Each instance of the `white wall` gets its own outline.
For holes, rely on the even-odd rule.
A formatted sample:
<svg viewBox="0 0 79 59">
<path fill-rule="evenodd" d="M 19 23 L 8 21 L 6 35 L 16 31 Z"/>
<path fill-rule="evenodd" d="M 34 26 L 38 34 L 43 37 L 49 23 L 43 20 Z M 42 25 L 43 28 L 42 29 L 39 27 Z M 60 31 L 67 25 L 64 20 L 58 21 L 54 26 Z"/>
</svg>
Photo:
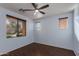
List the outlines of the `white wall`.
<svg viewBox="0 0 79 59">
<path fill-rule="evenodd" d="M 75 23 L 75 27 L 74 40 L 74 50 L 75 54 L 79 56 L 79 24 L 76 20 L 74 23 Z"/>
<path fill-rule="evenodd" d="M 21 47 L 31 43 L 33 42 L 33 22 L 30 18 L 29 20 L 28 18 L 13 12 L 6 9 L 0 7 L 0 55 L 8 52 Z M 6 16 L 7 14 L 10 15 L 17 17 L 22 19 L 27 20 L 27 26 L 26 24 L 27 28 L 27 35 L 24 37 L 8 38 L 10 39 L 7 39 L 6 36 L 6 18 L 7 20 Z"/>
<path fill-rule="evenodd" d="M 79 5 L 77 5 L 74 10 L 74 50 L 75 54 L 79 56 Z"/>
<path fill-rule="evenodd" d="M 72 21 L 73 23 L 72 19 L 73 21 L 72 16 L 72 12 L 68 13 L 67 13 L 55 16 L 52 16 L 45 18 L 37 20 L 35 20 L 35 22 L 40 21 L 41 25 L 41 30 L 39 31 L 34 31 L 34 36 L 35 34 L 34 39 L 35 37 L 35 42 L 48 45 L 59 47 L 67 49 L 73 50 L 73 36 L 72 38 L 73 34 L 73 28 L 72 25 L 73 25 Z M 60 17 L 68 17 L 68 25 L 66 29 L 64 30 L 60 30 L 58 26 L 58 18 L 62 18 Z"/>
</svg>

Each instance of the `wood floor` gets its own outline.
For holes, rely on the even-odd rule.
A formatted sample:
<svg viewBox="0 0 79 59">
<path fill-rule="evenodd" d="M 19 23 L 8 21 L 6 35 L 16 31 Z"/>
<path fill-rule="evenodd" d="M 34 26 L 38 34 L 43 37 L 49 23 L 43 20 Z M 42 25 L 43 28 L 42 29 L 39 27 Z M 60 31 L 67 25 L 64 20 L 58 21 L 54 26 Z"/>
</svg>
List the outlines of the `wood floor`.
<svg viewBox="0 0 79 59">
<path fill-rule="evenodd" d="M 35 43 L 31 43 L 33 44 L 30 44 L 21 48 L 18 49 L 10 52 L 6 54 L 2 55 L 3 56 L 74 56 L 76 55 L 72 52 L 74 51 L 64 49 L 51 46 L 41 44 Z"/>
</svg>

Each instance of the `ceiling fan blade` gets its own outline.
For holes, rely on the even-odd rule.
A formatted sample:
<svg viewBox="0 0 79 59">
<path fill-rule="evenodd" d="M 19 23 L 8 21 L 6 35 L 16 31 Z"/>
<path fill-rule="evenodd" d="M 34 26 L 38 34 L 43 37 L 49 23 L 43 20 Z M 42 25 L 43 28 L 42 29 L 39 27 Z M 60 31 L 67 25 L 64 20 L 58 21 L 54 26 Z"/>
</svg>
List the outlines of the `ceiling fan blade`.
<svg viewBox="0 0 79 59">
<path fill-rule="evenodd" d="M 45 12 L 41 11 L 39 11 L 40 13 L 45 14 Z"/>
<path fill-rule="evenodd" d="M 41 7 L 40 6 L 39 10 L 42 9 L 49 7 L 49 5 L 45 5 Z"/>
<path fill-rule="evenodd" d="M 23 9 L 23 11 L 34 11 L 34 9 Z"/>
<path fill-rule="evenodd" d="M 23 9 L 19 9 L 19 11 L 23 11 Z"/>
<path fill-rule="evenodd" d="M 32 4 L 35 9 L 37 9 L 37 4 L 33 3 Z"/>
<path fill-rule="evenodd" d="M 34 11 L 34 9 L 19 9 L 19 11 Z"/>
</svg>

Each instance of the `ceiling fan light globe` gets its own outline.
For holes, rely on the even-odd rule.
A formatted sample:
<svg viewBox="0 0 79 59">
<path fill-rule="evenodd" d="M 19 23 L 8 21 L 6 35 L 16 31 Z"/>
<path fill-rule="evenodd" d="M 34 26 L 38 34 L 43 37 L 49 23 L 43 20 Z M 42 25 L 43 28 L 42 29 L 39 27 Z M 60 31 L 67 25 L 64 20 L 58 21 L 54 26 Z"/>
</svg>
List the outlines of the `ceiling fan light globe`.
<svg viewBox="0 0 79 59">
<path fill-rule="evenodd" d="M 39 11 L 40 10 L 35 10 L 34 15 L 36 15 Z"/>
<path fill-rule="evenodd" d="M 35 12 L 40 12 L 37 10 L 35 10 Z"/>
</svg>

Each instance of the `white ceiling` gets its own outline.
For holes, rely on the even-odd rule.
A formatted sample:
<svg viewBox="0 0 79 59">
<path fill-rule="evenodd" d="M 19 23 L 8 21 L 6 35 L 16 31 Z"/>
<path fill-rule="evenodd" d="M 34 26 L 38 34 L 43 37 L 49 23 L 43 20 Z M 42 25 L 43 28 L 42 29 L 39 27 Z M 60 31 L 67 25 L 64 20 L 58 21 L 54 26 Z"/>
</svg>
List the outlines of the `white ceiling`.
<svg viewBox="0 0 79 59">
<path fill-rule="evenodd" d="M 74 7 L 76 4 L 74 3 L 38 3 L 38 7 L 41 7 L 42 5 L 49 4 L 49 7 L 45 9 L 41 10 L 43 11 L 47 14 L 43 15 L 40 13 L 39 13 L 35 15 L 34 16 L 34 11 L 28 11 L 24 12 L 18 11 L 20 8 L 27 9 L 33 9 L 33 5 L 32 7 L 31 3 L 0 3 L 0 6 L 6 8 L 10 10 L 18 13 L 28 17 L 32 19 L 36 19 L 49 16 L 54 15 L 60 14 L 63 13 L 72 11 Z"/>
</svg>

